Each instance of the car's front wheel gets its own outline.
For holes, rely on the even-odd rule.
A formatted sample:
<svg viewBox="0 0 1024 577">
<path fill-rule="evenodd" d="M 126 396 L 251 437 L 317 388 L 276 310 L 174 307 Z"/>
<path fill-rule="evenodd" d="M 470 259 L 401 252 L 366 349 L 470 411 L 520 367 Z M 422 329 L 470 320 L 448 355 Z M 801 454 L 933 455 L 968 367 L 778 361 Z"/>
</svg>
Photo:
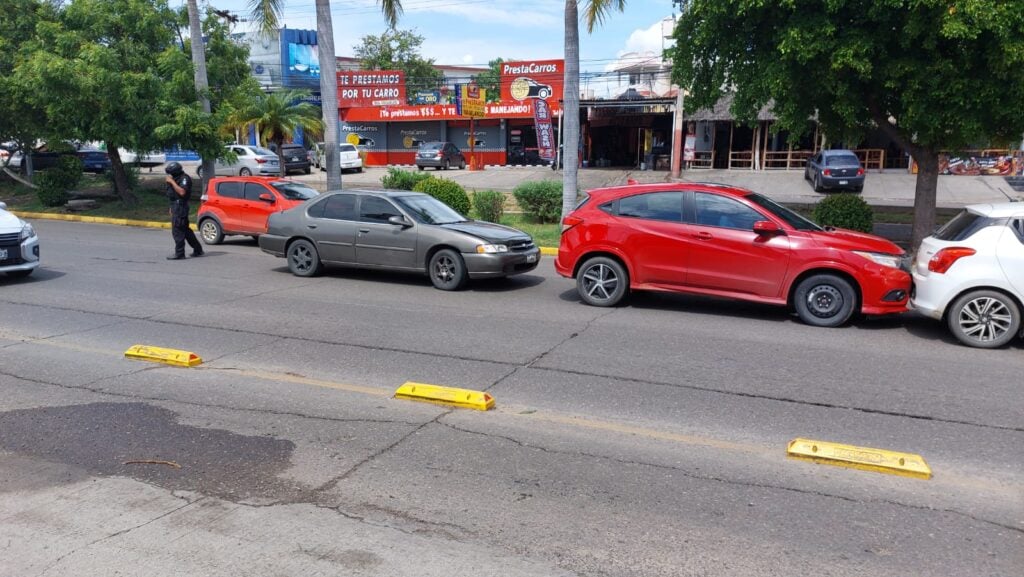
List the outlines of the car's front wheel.
<svg viewBox="0 0 1024 577">
<path fill-rule="evenodd" d="M 1004 293 L 991 290 L 976 290 L 963 295 L 952 304 L 947 314 L 947 325 L 956 338 L 964 344 L 978 348 L 996 348 L 1006 345 L 1019 333 L 1021 325 L 1021 314 L 1017 303 Z"/>
<path fill-rule="evenodd" d="M 607 257 L 594 257 L 587 260 L 581 267 L 577 275 L 577 292 L 585 303 L 593 306 L 608 307 L 614 306 L 621 302 L 628 292 L 629 284 L 628 274 L 624 266 L 614 259 Z"/>
<path fill-rule="evenodd" d="M 287 258 L 289 270 L 296 276 L 305 277 L 310 277 L 318 275 L 322 270 L 323 266 L 318 254 L 317 250 L 311 242 L 303 239 L 295 240 L 288 248 L 287 253 Z"/>
<path fill-rule="evenodd" d="M 205 218 L 200 221 L 199 226 L 200 237 L 205 244 L 210 245 L 215 245 L 220 244 L 223 240 L 224 236 L 222 228 L 218 222 L 212 218 Z"/>
<path fill-rule="evenodd" d="M 429 264 L 429 273 L 431 281 L 436 288 L 448 291 L 459 290 L 464 286 L 468 278 L 468 274 L 464 260 L 458 253 L 450 249 L 442 249 L 433 255 Z"/>
<path fill-rule="evenodd" d="M 855 311 L 857 302 L 856 292 L 851 284 L 841 277 L 830 274 L 817 274 L 804 279 L 797 287 L 794 294 L 794 307 L 800 319 L 806 324 L 821 327 L 837 327 L 847 322 Z"/>
<path fill-rule="evenodd" d="M 252 173 L 250 169 L 246 167 L 242 167 L 239 171 L 239 175 L 242 176 L 251 176 Z"/>
</svg>

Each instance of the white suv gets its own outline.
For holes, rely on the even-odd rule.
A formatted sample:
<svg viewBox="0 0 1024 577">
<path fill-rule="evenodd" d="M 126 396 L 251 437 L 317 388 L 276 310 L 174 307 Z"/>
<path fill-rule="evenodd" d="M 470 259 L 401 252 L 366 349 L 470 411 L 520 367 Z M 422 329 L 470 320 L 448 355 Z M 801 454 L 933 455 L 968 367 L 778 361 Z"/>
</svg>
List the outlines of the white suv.
<svg viewBox="0 0 1024 577">
<path fill-rule="evenodd" d="M 342 142 L 338 146 L 341 171 L 352 170 L 356 172 L 362 172 L 363 166 L 360 150 L 354 144 Z M 313 147 L 316 152 L 316 159 L 314 164 L 323 171 L 326 171 L 325 147 L 323 143 L 318 143 Z"/>
<path fill-rule="evenodd" d="M 1001 203 L 985 205 L 971 205 L 932 235 L 922 241 L 913 270 L 914 287 L 911 302 L 913 308 L 930 317 L 945 321 L 953 334 L 964 344 L 975 347 L 992 348 L 1003 346 L 1021 333 L 1021 317 L 1024 298 L 1024 203 Z"/>
<path fill-rule="evenodd" d="M 0 273 L 4 273 L 8 276 L 18 278 L 27 277 L 40 263 L 39 245 L 38 238 L 31 224 L 6 211 L 6 204 L 0 201 Z"/>
</svg>

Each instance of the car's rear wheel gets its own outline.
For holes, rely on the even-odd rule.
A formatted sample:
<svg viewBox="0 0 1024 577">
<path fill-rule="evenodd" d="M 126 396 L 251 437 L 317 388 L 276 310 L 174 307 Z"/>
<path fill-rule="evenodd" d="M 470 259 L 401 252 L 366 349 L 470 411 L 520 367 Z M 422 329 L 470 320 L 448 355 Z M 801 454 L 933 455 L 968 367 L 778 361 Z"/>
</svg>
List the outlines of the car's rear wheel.
<svg viewBox="0 0 1024 577">
<path fill-rule="evenodd" d="M 250 169 L 246 167 L 242 167 L 239 171 L 239 175 L 242 176 L 251 176 L 252 173 Z"/>
<path fill-rule="evenodd" d="M 310 277 L 318 275 L 322 270 L 323 266 L 315 246 L 310 242 L 304 239 L 300 239 L 295 241 L 288 247 L 287 254 L 288 267 L 292 274 L 302 277 Z"/>
<path fill-rule="evenodd" d="M 27 269 L 29 270 L 24 270 L 10 271 L 6 273 L 8 277 L 15 278 L 25 278 L 32 274 L 34 269 Z"/>
<path fill-rule="evenodd" d="M 804 279 L 797 287 L 794 294 L 794 307 L 800 319 L 806 324 L 821 327 L 837 327 L 847 322 L 855 311 L 857 302 L 856 292 L 851 284 L 841 277 L 830 274 L 817 274 Z"/>
<path fill-rule="evenodd" d="M 466 167 L 466 162 L 464 158 L 460 161 L 459 168 L 460 170 L 464 170 Z"/>
<path fill-rule="evenodd" d="M 443 170 L 447 171 L 448 170 L 450 169 L 450 161 L 446 159 L 444 162 L 443 166 Z"/>
<path fill-rule="evenodd" d="M 853 188 L 853 192 L 857 193 L 861 193 L 863 190 L 863 186 L 857 186 Z"/>
<path fill-rule="evenodd" d="M 815 192 L 823 192 L 824 188 L 821 183 L 820 176 L 815 174 L 813 181 L 813 188 Z"/>
<path fill-rule="evenodd" d="M 304 174 L 308 174 L 307 175 L 311 173 L 311 168 L 307 166 L 304 170 Z"/>
<path fill-rule="evenodd" d="M 996 348 L 1006 345 L 1019 333 L 1021 325 L 1021 315 L 1019 307 L 1013 299 L 1001 292 L 989 290 L 976 290 L 963 295 L 952 304 L 947 314 L 947 325 L 956 338 L 964 344 L 978 348 Z"/>
<path fill-rule="evenodd" d="M 436 288 L 448 291 L 459 290 L 464 286 L 468 278 L 465 262 L 458 253 L 450 249 L 442 249 L 433 255 L 429 264 L 429 273 L 431 281 Z"/>
<path fill-rule="evenodd" d="M 417 165 L 418 170 L 422 171 L 426 168 L 422 165 Z"/>
<path fill-rule="evenodd" d="M 577 275 L 577 291 L 584 302 L 592 306 L 609 307 L 617 305 L 626 296 L 629 286 L 629 278 L 626 269 L 616 260 L 606 257 L 592 257 L 582 265 Z"/>
<path fill-rule="evenodd" d="M 199 227 L 200 236 L 203 242 L 208 245 L 216 245 L 221 243 L 224 237 L 223 230 L 220 224 L 212 218 L 204 218 L 199 223 Z"/>
</svg>

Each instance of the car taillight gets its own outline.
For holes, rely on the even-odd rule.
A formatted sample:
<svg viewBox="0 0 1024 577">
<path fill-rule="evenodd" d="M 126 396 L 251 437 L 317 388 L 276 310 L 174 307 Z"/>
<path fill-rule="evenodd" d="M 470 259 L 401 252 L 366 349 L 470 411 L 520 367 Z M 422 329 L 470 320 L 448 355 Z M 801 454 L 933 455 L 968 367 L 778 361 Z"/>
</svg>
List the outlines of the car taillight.
<svg viewBox="0 0 1024 577">
<path fill-rule="evenodd" d="M 946 273 L 951 266 L 959 259 L 977 254 L 975 249 L 963 247 L 950 247 L 939 250 L 930 260 L 928 266 L 928 271 L 942 274 Z"/>
<path fill-rule="evenodd" d="M 263 164 L 267 162 L 267 160 L 262 158 L 256 158 L 255 161 L 259 164 Z"/>
<path fill-rule="evenodd" d="M 443 153 L 440 151 L 436 154 L 436 158 L 440 158 L 439 159 L 443 157 Z"/>
<path fill-rule="evenodd" d="M 582 218 L 572 215 L 567 215 L 562 221 L 562 233 L 563 233 L 575 226 L 580 224 L 584 222 Z"/>
<path fill-rule="evenodd" d="M 863 176 L 864 174 L 864 169 L 862 168 L 858 168 L 857 172 L 857 176 Z"/>
<path fill-rule="evenodd" d="M 831 176 L 831 172 L 830 169 L 824 169 L 823 171 L 823 175 L 826 176 Z"/>
</svg>

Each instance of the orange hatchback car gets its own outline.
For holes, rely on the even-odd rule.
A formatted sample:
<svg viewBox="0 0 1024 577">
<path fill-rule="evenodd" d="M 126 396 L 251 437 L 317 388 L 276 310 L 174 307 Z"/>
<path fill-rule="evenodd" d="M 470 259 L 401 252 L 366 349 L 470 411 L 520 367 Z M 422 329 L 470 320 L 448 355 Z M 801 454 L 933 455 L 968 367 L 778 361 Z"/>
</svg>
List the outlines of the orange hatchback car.
<svg viewBox="0 0 1024 577">
<path fill-rule="evenodd" d="M 211 178 L 202 196 L 197 215 L 198 228 L 202 241 L 209 246 L 221 243 L 225 235 L 247 235 L 256 237 L 267 232 L 267 221 L 271 214 L 289 209 L 317 196 L 320 192 L 299 182 L 276 178 L 238 176 Z"/>
</svg>

